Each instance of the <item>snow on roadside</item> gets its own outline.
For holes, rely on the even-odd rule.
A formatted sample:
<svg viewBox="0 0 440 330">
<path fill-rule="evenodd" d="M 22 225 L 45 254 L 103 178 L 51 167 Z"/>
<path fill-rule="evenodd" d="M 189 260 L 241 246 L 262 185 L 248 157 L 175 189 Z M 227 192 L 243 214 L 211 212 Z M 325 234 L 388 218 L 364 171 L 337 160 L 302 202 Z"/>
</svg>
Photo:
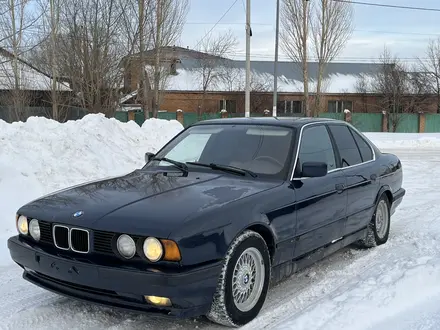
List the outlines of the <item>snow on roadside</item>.
<svg viewBox="0 0 440 330">
<path fill-rule="evenodd" d="M 148 119 L 141 128 L 134 122 L 123 123 L 115 119 L 109 119 L 101 114 L 90 114 L 80 120 L 61 123 L 41 117 L 31 117 L 25 122 L 16 122 L 8 124 L 0 119 L 0 199 L 2 203 L 2 211 L 0 217 L 0 265 L 10 262 L 5 240 L 16 231 L 14 220 L 16 210 L 22 205 L 44 194 L 73 185 L 110 176 L 115 176 L 129 172 L 144 165 L 144 154 L 148 151 L 155 152 L 171 138 L 184 128 L 179 122 L 156 119 Z"/>
<path fill-rule="evenodd" d="M 440 133 L 365 133 L 366 136 L 381 149 L 404 149 L 431 148 L 435 149 L 440 148 Z"/>
</svg>

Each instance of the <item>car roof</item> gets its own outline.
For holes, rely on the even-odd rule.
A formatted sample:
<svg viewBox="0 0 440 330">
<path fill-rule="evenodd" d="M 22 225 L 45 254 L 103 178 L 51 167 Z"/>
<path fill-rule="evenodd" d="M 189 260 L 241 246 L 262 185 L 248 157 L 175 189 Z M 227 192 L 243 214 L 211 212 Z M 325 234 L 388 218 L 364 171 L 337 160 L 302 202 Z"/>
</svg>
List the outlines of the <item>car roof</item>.
<svg viewBox="0 0 440 330">
<path fill-rule="evenodd" d="M 313 123 L 323 123 L 327 122 L 341 123 L 345 123 L 345 121 L 327 118 L 305 117 L 238 117 L 236 118 L 227 118 L 211 119 L 197 122 L 191 126 L 215 124 L 221 125 L 226 124 L 226 125 L 233 124 L 264 125 L 280 126 L 300 128 L 305 125 Z"/>
</svg>

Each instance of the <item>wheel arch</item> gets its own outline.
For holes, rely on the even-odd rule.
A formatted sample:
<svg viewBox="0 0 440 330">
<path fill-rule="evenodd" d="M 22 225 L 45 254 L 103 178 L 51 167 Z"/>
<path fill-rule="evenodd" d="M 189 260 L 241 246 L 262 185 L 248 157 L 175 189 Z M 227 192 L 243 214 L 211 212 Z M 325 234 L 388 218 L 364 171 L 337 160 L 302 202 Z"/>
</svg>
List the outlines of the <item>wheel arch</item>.
<svg viewBox="0 0 440 330">
<path fill-rule="evenodd" d="M 259 222 L 261 223 L 253 223 L 244 228 L 237 235 L 237 236 L 241 235 L 244 231 L 249 230 L 253 231 L 257 233 L 261 236 L 265 242 L 268 248 L 270 256 L 272 263 L 276 248 L 275 237 L 272 230 L 271 229 L 267 224 L 263 223 Z"/>
<path fill-rule="evenodd" d="M 383 185 L 378 192 L 377 197 L 376 195 L 375 205 L 377 205 L 382 195 L 386 195 L 390 204 L 390 207 L 393 202 L 393 195 L 391 191 L 391 188 L 387 185 Z"/>
</svg>

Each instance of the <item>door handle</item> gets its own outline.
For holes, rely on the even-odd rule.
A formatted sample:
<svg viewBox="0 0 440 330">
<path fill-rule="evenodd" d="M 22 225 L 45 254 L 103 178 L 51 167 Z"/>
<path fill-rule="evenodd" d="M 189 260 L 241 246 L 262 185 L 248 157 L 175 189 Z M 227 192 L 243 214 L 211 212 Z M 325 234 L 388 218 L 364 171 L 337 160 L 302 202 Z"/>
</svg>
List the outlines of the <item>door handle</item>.
<svg viewBox="0 0 440 330">
<path fill-rule="evenodd" d="M 337 184 L 335 184 L 335 187 L 338 193 L 342 193 L 344 191 L 345 187 L 345 185 L 341 183 Z"/>
</svg>

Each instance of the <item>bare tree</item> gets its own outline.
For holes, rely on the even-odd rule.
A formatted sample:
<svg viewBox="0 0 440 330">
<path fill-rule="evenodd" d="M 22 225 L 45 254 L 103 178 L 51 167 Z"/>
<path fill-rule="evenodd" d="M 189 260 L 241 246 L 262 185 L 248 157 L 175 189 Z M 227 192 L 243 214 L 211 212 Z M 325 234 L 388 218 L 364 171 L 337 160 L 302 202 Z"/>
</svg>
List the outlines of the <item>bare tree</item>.
<svg viewBox="0 0 440 330">
<path fill-rule="evenodd" d="M 10 0 L 0 2 L 0 11 L 3 15 L 0 15 L 0 39 L 4 48 L 5 48 L 9 56 L 5 56 L 5 61 L 0 65 L 1 75 L 6 83 L 9 94 L 6 98 L 7 105 L 11 107 L 9 114 L 10 120 L 22 120 L 26 118 L 25 108 L 29 105 L 31 96 L 26 89 L 27 81 L 22 79 L 22 69 L 23 63 L 18 59 L 30 48 L 29 35 L 25 32 L 36 25 L 36 18 L 30 13 L 29 8 L 31 4 L 29 0 Z"/>
<path fill-rule="evenodd" d="M 52 84 L 51 89 L 52 113 L 52 118 L 55 120 L 60 120 L 59 108 L 58 87 L 58 69 L 56 49 L 57 45 L 57 36 L 59 32 L 60 12 L 61 8 L 61 4 L 60 0 L 50 0 L 50 39 L 51 51 L 50 55 Z"/>
<path fill-rule="evenodd" d="M 200 117 L 203 110 L 204 112 L 205 104 L 206 94 L 209 89 L 219 83 L 222 77 L 222 67 L 226 66 L 229 61 L 225 56 L 232 51 L 234 47 L 238 44 L 237 40 L 231 31 L 226 32 L 228 33 L 222 33 L 214 37 L 211 34 L 198 42 L 200 46 L 197 61 L 196 76 L 200 81 L 203 93 L 202 98 L 201 105 L 198 109 L 198 116 Z"/>
<path fill-rule="evenodd" d="M 365 74 L 361 74 L 357 79 L 355 85 L 354 90 L 355 88 L 356 93 L 361 95 L 361 100 L 360 100 L 362 111 L 360 112 L 368 112 L 368 107 L 369 105 L 367 100 L 367 96 L 369 91 L 369 87 L 367 78 Z"/>
<path fill-rule="evenodd" d="M 217 87 L 222 86 L 222 90 L 223 89 L 230 92 L 235 91 L 244 91 L 245 82 L 244 79 L 244 69 L 235 66 L 233 62 L 225 62 L 219 69 L 220 73 L 219 74 L 219 78 L 215 85 Z M 251 83 L 253 78 L 251 77 Z"/>
<path fill-rule="evenodd" d="M 430 92 L 436 95 L 437 103 L 437 113 L 440 113 L 440 38 L 429 41 L 426 52 L 427 59 L 418 59 L 418 71 L 422 74 L 424 74 L 427 80 Z"/>
<path fill-rule="evenodd" d="M 371 80 L 368 84 L 367 90 L 380 96 L 380 107 L 389 114 L 389 120 L 392 127 L 392 131 L 395 132 L 401 122 L 403 113 L 417 113 L 423 110 L 429 100 L 427 97 L 429 93 L 426 83 L 426 76 L 410 69 L 395 56 L 385 47 L 383 52 L 380 56 L 380 69 L 371 75 Z"/>
<path fill-rule="evenodd" d="M 152 36 L 151 47 L 154 51 L 154 61 L 153 68 L 147 71 L 149 80 L 153 82 L 152 86 L 153 94 L 153 105 L 152 109 L 154 118 L 158 116 L 157 115 L 161 101 L 161 92 L 166 84 L 167 79 L 169 78 L 170 70 L 164 69 L 161 63 L 162 55 L 161 50 L 165 47 L 174 45 L 181 36 L 189 9 L 189 0 L 156 0 L 150 2 L 152 7 L 148 12 L 151 14 L 150 18 L 147 18 L 147 27 Z"/>
<path fill-rule="evenodd" d="M 119 0 L 73 0 L 64 2 L 60 17 L 60 23 L 63 27 L 57 38 L 57 55 L 59 66 L 58 72 L 68 81 L 76 96 L 76 104 L 92 113 L 101 112 L 109 116 L 113 115 L 118 103 L 120 87 L 122 83 L 122 73 L 119 67 L 120 58 L 126 54 L 127 50 L 126 44 L 120 41 L 124 38 L 124 18 L 122 14 L 127 3 Z"/>
<path fill-rule="evenodd" d="M 139 34 L 139 45 L 140 63 L 141 71 L 140 83 L 138 93 L 138 98 L 142 107 L 144 114 L 144 118 L 147 119 L 149 118 L 150 107 L 148 105 L 149 90 L 151 90 L 151 87 L 147 78 L 145 69 L 146 65 L 145 56 L 146 46 L 145 37 L 146 39 L 145 31 L 145 27 L 146 17 L 150 16 L 145 13 L 151 6 L 149 0 L 145 4 L 145 0 L 138 0 L 139 8 L 139 18 L 138 22 Z"/>
<path fill-rule="evenodd" d="M 270 91 L 272 87 L 272 81 L 253 74 L 251 77 L 250 85 L 251 99 L 250 108 L 253 113 L 261 113 L 266 108 L 271 107 L 272 97 L 273 97 Z M 220 69 L 220 73 L 215 85 L 219 86 L 222 85 L 222 89 L 228 92 L 244 92 L 246 86 L 245 77 L 245 68 L 236 67 L 233 62 L 227 61 Z M 244 105 L 244 94 L 239 98 L 242 105 Z M 238 106 L 238 110 L 244 112 L 244 108 Z"/>
<path fill-rule="evenodd" d="M 314 53 L 318 60 L 318 67 L 316 89 L 315 106 L 313 110 L 313 115 L 316 115 L 323 111 L 322 98 L 322 86 L 325 74 L 326 67 L 344 48 L 353 31 L 353 11 L 352 4 L 345 2 L 337 2 L 329 0 L 320 0 L 315 8 L 311 21 L 312 38 Z"/>
<path fill-rule="evenodd" d="M 251 101 L 250 106 L 252 113 L 261 113 L 270 107 L 272 99 L 272 95 L 270 94 L 270 90 L 272 86 L 272 82 L 270 81 L 259 79 L 253 75 L 251 79 L 250 88 L 251 86 Z"/>
<path fill-rule="evenodd" d="M 289 56 L 294 63 L 298 63 L 303 74 L 304 109 L 307 116 L 311 115 L 309 104 L 309 83 L 308 60 L 308 39 L 310 27 L 311 27 L 310 20 L 312 10 L 308 0 L 283 0 L 280 12 L 281 24 L 281 32 L 280 36 L 281 40 L 281 46 L 286 54 Z"/>
</svg>

